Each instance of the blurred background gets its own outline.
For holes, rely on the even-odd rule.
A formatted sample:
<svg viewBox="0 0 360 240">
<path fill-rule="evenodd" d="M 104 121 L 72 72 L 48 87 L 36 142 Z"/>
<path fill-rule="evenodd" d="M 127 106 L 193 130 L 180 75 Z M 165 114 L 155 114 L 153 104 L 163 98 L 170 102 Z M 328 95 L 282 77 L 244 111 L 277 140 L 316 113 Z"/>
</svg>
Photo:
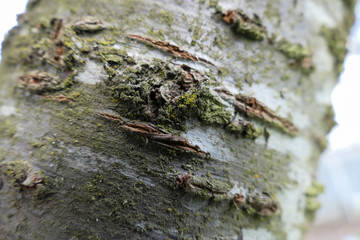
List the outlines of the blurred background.
<svg viewBox="0 0 360 240">
<path fill-rule="evenodd" d="M 329 145 L 321 157 L 318 169 L 318 180 L 325 185 L 325 192 L 319 197 L 323 206 L 317 212 L 314 225 L 306 236 L 306 240 L 324 239 L 329 240 L 360 240 L 360 124 L 360 35 L 360 5 L 358 1 L 355 12 L 356 17 L 355 24 L 352 28 L 347 45 L 349 51 L 344 62 L 344 72 L 340 75 L 338 84 L 333 91 L 332 96 L 332 102 L 335 113 L 335 120 L 337 124 L 328 135 Z"/>
<path fill-rule="evenodd" d="M 339 78 L 339 82 L 332 94 L 332 101 L 335 112 L 335 118 L 337 125 L 330 133 L 328 137 L 329 143 L 328 147 L 320 159 L 318 171 L 318 180 L 325 185 L 325 191 L 320 197 L 323 206 L 318 210 L 314 225 L 307 234 L 305 240 L 312 240 L 324 239 L 329 240 L 360 240 L 360 125 L 360 83 L 359 79 L 360 71 L 360 6 L 358 2 L 356 9 L 356 22 L 352 29 L 348 42 L 348 47 L 349 51 L 344 63 L 344 71 Z M 6 1 L 2 0 L 0 3 L 0 42 L 3 42 L 3 37 L 7 31 L 17 24 L 16 19 L 16 15 L 25 11 L 27 0 L 20 0 Z"/>
</svg>

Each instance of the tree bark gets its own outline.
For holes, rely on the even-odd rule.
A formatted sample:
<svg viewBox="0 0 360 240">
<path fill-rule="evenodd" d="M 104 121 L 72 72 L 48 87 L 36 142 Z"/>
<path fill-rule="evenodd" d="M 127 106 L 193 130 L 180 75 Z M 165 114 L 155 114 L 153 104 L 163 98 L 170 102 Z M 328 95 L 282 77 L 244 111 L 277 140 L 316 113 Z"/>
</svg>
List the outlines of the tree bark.
<svg viewBox="0 0 360 240">
<path fill-rule="evenodd" d="M 19 25 L 10 31 L 3 44 L 3 58 L 0 71 L 0 234 L 3 239 L 275 239 L 300 239 L 319 205 L 316 197 L 323 188 L 313 179 L 318 157 L 326 145 L 325 136 L 334 124 L 329 95 L 342 68 L 346 37 L 353 20 L 354 1 L 332 1 L 331 6 L 324 0 L 231 1 L 227 0 L 172 1 L 118 0 L 76 1 L 30 0 L 25 14 L 18 17 Z"/>
</svg>

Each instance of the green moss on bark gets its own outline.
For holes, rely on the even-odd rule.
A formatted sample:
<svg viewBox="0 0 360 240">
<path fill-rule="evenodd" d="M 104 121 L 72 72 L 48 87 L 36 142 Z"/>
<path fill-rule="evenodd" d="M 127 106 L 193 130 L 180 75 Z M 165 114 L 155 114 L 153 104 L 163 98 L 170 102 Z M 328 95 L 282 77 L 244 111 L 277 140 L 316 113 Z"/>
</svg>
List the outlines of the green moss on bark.
<svg viewBox="0 0 360 240">
<path fill-rule="evenodd" d="M 344 31 L 339 28 L 340 29 L 336 29 L 324 27 L 322 29 L 322 33 L 326 40 L 330 51 L 333 55 L 335 59 L 335 60 L 334 64 L 336 69 L 336 73 L 339 75 L 343 70 L 343 61 L 345 57 L 347 52 L 346 43 L 347 35 Z"/>
<path fill-rule="evenodd" d="M 299 44 L 295 44 L 285 41 L 281 41 L 283 42 L 278 43 L 278 50 L 283 53 L 283 54 L 289 58 L 291 58 L 299 61 L 303 59 L 309 55 L 308 50 Z"/>
<path fill-rule="evenodd" d="M 31 113 L 31 118 L 19 115 L 19 122 L 28 123 L 26 132 L 19 133 L 22 139 L 17 146 L 31 149 L 28 159 L 50 168 L 53 172 L 54 184 L 46 189 L 40 187 L 36 189 L 37 198 L 24 194 L 18 203 L 19 224 L 29 224 L 28 232 L 36 231 L 39 237 L 60 236 L 67 238 L 170 238 L 207 238 L 213 236 L 241 235 L 241 229 L 273 226 L 273 232 L 281 232 L 280 216 L 266 217 L 233 208 L 230 199 L 215 202 L 206 189 L 203 199 L 173 187 L 174 173 L 187 172 L 197 176 L 199 184 L 215 191 L 219 189 L 231 189 L 228 179 L 236 179 L 245 188 L 274 193 L 288 184 L 288 156 L 265 148 L 248 139 L 235 139 L 225 133 L 224 139 L 232 149 L 235 159 L 216 159 L 175 151 L 143 137 L 136 136 L 122 129 L 119 124 L 99 117 L 97 112 L 106 111 L 118 113 L 122 116 L 162 125 L 166 128 L 182 130 L 188 120 L 201 119 L 197 124 L 206 123 L 204 128 L 223 133 L 223 127 L 231 122 L 231 114 L 223 103 L 212 94 L 208 77 L 189 87 L 183 78 L 192 74 L 180 66 L 169 62 L 154 59 L 146 61 L 130 56 L 127 48 L 133 46 L 123 40 L 124 27 L 117 23 L 115 27 L 97 34 L 66 32 L 63 39 L 65 66 L 54 64 L 47 58 L 39 58 L 33 65 L 12 61 L 13 65 L 20 63 L 24 68 L 50 70 L 69 82 L 57 94 L 73 99 L 65 102 L 43 100 L 40 96 L 25 96 L 21 91 L 16 94 L 17 107 L 20 112 Z M 120 23 L 132 22 L 126 30 L 138 30 L 137 26 L 147 21 L 132 21 L 148 15 L 136 15 L 137 5 L 143 14 L 147 1 L 124 1 L 115 6 L 96 10 L 106 18 L 114 17 L 113 10 Z M 75 82 L 73 75 L 84 70 L 82 66 L 90 59 L 103 65 L 107 73 L 107 82 L 92 86 Z M 50 35 L 34 35 L 41 40 L 25 42 L 7 48 L 18 46 L 25 47 L 20 51 L 28 57 L 35 47 L 48 52 Z M 42 225 L 37 225 L 38 221 L 21 220 L 22 215 L 29 214 L 36 220 L 40 219 L 20 207 L 25 204 L 40 207 L 47 214 L 41 215 Z M 62 1 L 63 8 L 71 9 L 65 4 L 84 5 L 76 14 L 81 15 L 97 14 L 92 6 L 80 2 Z M 163 12 L 157 20 L 165 25 L 174 24 L 177 14 Z M 7 139 L 13 135 L 0 127 L 0 137 Z M 257 130 L 251 127 L 246 130 L 246 136 L 254 137 Z M 160 31 L 155 34 L 161 38 L 169 35 L 167 30 Z M 36 12 L 30 16 L 30 26 L 35 26 Z M 55 2 L 41 1 L 38 6 L 51 6 Z M 6 150 L 5 158 L 14 158 L 14 152 Z M 49 11 L 49 18 L 57 14 L 57 8 Z M 19 38 L 12 35 L 8 43 Z M 43 28 L 50 31 L 50 25 Z M 221 179 L 220 184 L 213 179 Z M 26 239 L 27 235 L 18 236 Z"/>
</svg>

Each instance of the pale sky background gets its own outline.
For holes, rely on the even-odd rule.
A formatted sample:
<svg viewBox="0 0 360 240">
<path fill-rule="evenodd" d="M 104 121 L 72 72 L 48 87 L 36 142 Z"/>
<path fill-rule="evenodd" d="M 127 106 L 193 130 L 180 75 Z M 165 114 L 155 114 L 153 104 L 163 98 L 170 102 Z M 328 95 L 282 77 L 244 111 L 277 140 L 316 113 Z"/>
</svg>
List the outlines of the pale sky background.
<svg viewBox="0 0 360 240">
<path fill-rule="evenodd" d="M 346 58 L 345 65 L 345 70 L 341 76 L 339 84 L 337 85 L 332 94 L 332 101 L 336 115 L 336 121 L 338 124 L 331 132 L 329 136 L 330 149 L 334 150 L 344 148 L 356 143 L 360 142 L 360 70 L 360 52 L 355 49 L 349 49 L 351 50 Z M 357 33 L 353 38 L 357 39 L 358 43 L 360 40 L 359 35 L 360 31 L 357 29 Z"/>
<path fill-rule="evenodd" d="M 0 0 L 0 42 L 2 42 L 4 36 L 11 28 L 17 24 L 16 17 L 16 15 L 24 12 L 25 10 L 26 4 L 28 0 Z M 1 55 L 0 58 L 1 60 Z"/>
<path fill-rule="evenodd" d="M 344 71 L 340 76 L 338 85 L 335 88 L 332 94 L 332 102 L 335 112 L 335 118 L 338 125 L 332 130 L 328 137 L 329 139 L 329 150 L 338 150 L 360 143 L 360 87 L 360 23 L 359 19 L 360 15 L 360 7 L 358 3 L 355 11 L 356 15 L 356 21 L 353 27 L 347 44 L 349 51 L 344 64 Z"/>
</svg>

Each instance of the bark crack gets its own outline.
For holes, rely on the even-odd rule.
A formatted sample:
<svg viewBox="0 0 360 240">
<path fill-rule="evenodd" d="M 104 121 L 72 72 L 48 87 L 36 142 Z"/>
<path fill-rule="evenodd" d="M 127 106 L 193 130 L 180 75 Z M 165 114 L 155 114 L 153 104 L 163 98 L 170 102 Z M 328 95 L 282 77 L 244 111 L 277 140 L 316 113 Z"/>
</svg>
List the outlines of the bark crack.
<svg viewBox="0 0 360 240">
<path fill-rule="evenodd" d="M 98 115 L 102 117 L 106 118 L 112 121 L 118 121 L 123 122 L 122 128 L 130 132 L 146 137 L 164 145 L 170 147 L 177 149 L 188 151 L 193 153 L 203 155 L 208 154 L 202 150 L 199 146 L 190 144 L 186 139 L 176 136 L 150 124 L 140 122 L 128 121 L 118 116 L 112 114 L 99 112 Z"/>
<path fill-rule="evenodd" d="M 216 91 L 227 97 L 233 97 L 233 105 L 237 111 L 242 113 L 248 116 L 253 118 L 258 119 L 267 123 L 275 126 L 287 133 L 293 136 L 297 134 L 298 130 L 296 126 L 289 120 L 278 115 L 264 104 L 253 97 L 247 96 L 241 94 L 235 95 L 232 94 L 228 91 L 224 89 L 217 89 Z"/>
<path fill-rule="evenodd" d="M 200 62 L 215 66 L 213 63 L 205 59 L 200 57 L 196 57 L 196 56 L 182 49 L 181 49 L 177 46 L 169 43 L 169 42 L 154 40 L 150 38 L 144 37 L 139 35 L 131 34 L 127 34 L 126 36 L 132 39 L 138 40 L 138 41 L 149 44 L 159 49 L 174 55 L 181 58 L 189 60 L 195 62 Z"/>
</svg>

